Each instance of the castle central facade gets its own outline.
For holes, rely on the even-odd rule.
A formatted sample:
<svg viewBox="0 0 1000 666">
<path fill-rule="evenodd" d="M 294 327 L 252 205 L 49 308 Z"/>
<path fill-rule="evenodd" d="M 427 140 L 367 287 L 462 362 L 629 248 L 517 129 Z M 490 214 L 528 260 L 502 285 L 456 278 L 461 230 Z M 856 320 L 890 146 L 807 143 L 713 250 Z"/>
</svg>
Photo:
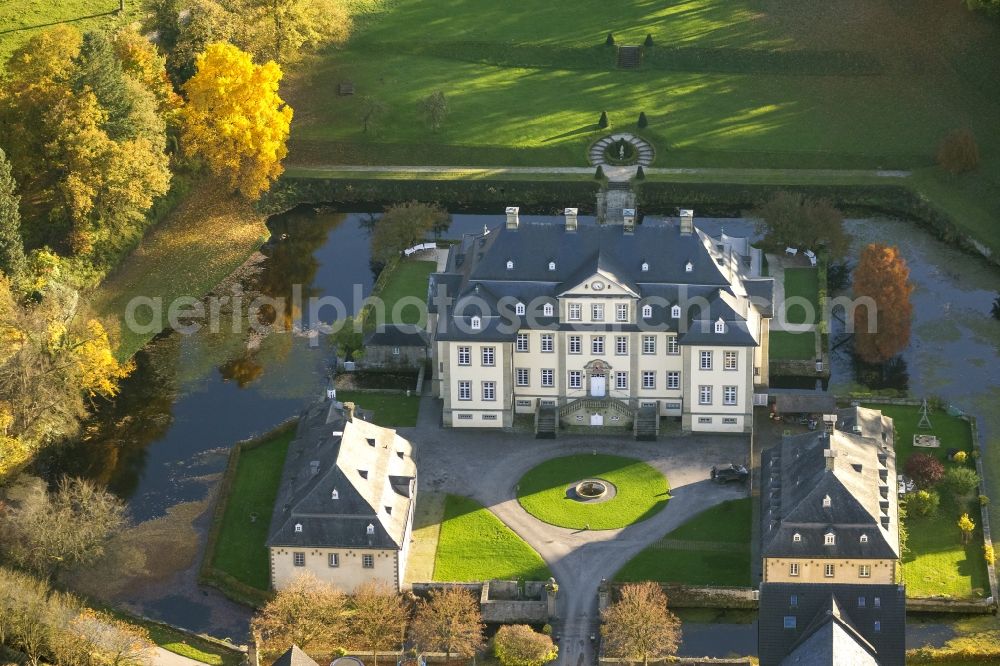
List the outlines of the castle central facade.
<svg viewBox="0 0 1000 666">
<path fill-rule="evenodd" d="M 743 238 L 712 237 L 695 227 L 692 211 L 683 211 L 680 220 L 635 222 L 633 213 L 626 211 L 625 225 L 580 225 L 576 209 L 565 209 L 565 223 L 521 222 L 517 208 L 508 208 L 506 225 L 467 237 L 450 249 L 446 270 L 431 277 L 428 301 L 434 366 L 446 427 L 509 427 L 515 414 L 532 414 L 543 408 L 555 408 L 567 425 L 622 426 L 642 407 L 660 417 L 680 417 L 685 430 L 747 433 L 751 428 L 755 388 L 767 384 L 769 318 L 772 312 L 773 280 L 759 277 L 759 254 Z"/>
</svg>

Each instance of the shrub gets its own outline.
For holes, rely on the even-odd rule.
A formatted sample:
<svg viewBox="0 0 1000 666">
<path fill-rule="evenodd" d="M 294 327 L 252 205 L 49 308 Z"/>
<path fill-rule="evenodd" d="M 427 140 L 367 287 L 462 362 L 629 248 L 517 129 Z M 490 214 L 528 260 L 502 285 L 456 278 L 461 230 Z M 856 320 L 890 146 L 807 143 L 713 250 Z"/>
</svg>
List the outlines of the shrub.
<svg viewBox="0 0 1000 666">
<path fill-rule="evenodd" d="M 988 496 L 980 493 L 979 498 L 979 502 L 980 506 L 987 506 L 990 502 L 990 500 Z"/>
<path fill-rule="evenodd" d="M 603 169 L 601 165 L 596 166 L 595 175 L 595 179 L 597 180 L 601 180 L 604 178 L 604 174 Z"/>
<path fill-rule="evenodd" d="M 974 170 L 979 166 L 980 158 L 977 142 L 970 129 L 959 129 L 948 134 L 940 143 L 937 156 L 937 160 L 940 166 L 954 174 L 960 174 Z"/>
<path fill-rule="evenodd" d="M 967 461 L 968 455 L 965 451 L 959 451 L 953 455 L 953 461 L 957 463 L 963 464 Z"/>
<path fill-rule="evenodd" d="M 556 658 L 558 650 L 549 636 L 542 633 L 537 633 L 526 625 L 505 625 L 499 629 L 494 638 L 494 654 L 503 666 L 540 666 Z"/>
<path fill-rule="evenodd" d="M 647 35 L 644 42 L 644 46 L 647 47 L 652 47 L 654 46 L 654 42 L 653 38 L 651 34 L 647 34 Z"/>
<path fill-rule="evenodd" d="M 965 467 L 953 467 L 947 471 L 942 481 L 943 487 L 951 493 L 958 502 L 972 494 L 979 487 L 980 479 L 976 472 L 969 468 Z"/>
<path fill-rule="evenodd" d="M 984 558 L 987 564 L 991 566 L 995 564 L 996 558 L 994 548 L 991 544 L 984 544 L 983 549 L 984 554 Z"/>
<path fill-rule="evenodd" d="M 638 165 L 637 171 L 635 177 L 636 180 L 644 180 L 645 178 L 644 170 L 642 165 Z"/>
<path fill-rule="evenodd" d="M 972 533 L 976 526 L 974 522 L 971 519 L 968 513 L 963 513 L 957 522 L 957 525 L 961 532 L 962 536 L 962 542 L 967 544 L 971 539 Z"/>
<path fill-rule="evenodd" d="M 607 46 L 613 46 L 615 43 L 615 39 L 613 35 L 613 33 L 609 32 L 606 39 L 605 44 Z"/>
<path fill-rule="evenodd" d="M 639 115 L 637 123 L 637 128 L 644 128 L 648 126 L 648 120 L 646 115 L 643 110 Z"/>
<path fill-rule="evenodd" d="M 945 468 L 941 461 L 932 455 L 924 453 L 915 453 L 907 461 L 905 465 L 905 471 L 914 481 L 920 488 L 931 488 L 941 481 L 945 474 Z"/>
<path fill-rule="evenodd" d="M 919 515 L 924 516 L 934 515 L 938 510 L 940 499 L 939 495 L 936 491 L 920 490 L 908 498 L 907 502 L 909 508 Z"/>
<path fill-rule="evenodd" d="M 602 129 L 607 128 L 609 124 L 607 113 L 606 111 L 602 111 L 601 115 L 600 115 L 598 123 L 598 127 Z"/>
</svg>

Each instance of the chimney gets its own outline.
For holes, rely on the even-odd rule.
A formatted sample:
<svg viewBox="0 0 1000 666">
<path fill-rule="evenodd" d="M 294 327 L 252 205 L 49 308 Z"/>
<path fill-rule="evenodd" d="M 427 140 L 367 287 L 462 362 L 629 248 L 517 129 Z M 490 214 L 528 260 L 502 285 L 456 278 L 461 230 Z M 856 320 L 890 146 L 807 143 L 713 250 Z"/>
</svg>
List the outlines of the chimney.
<svg viewBox="0 0 1000 666">
<path fill-rule="evenodd" d="M 352 422 L 354 417 L 355 408 L 356 406 L 354 402 L 343 402 L 343 409 L 346 422 Z"/>
<path fill-rule="evenodd" d="M 565 230 L 568 232 L 576 231 L 578 226 L 578 221 L 577 217 L 578 213 L 578 208 L 565 208 L 564 212 L 565 218 Z"/>
<path fill-rule="evenodd" d="M 825 460 L 825 467 L 827 471 L 834 471 L 835 467 L 836 457 L 836 452 L 829 448 L 825 448 L 823 453 Z"/>
<path fill-rule="evenodd" d="M 514 206 L 506 207 L 506 215 L 507 219 L 506 224 L 506 229 L 517 229 L 519 225 L 519 207 Z"/>
<path fill-rule="evenodd" d="M 689 235 L 693 234 L 694 228 L 693 219 L 694 215 L 694 211 L 690 209 L 682 209 L 679 211 L 680 215 L 680 233 L 683 235 Z"/>
<path fill-rule="evenodd" d="M 837 420 L 838 418 L 836 414 L 825 414 L 822 418 L 825 432 L 829 434 L 833 433 L 835 429 Z"/>
<path fill-rule="evenodd" d="M 622 210 L 623 216 L 624 233 L 629 234 L 634 233 L 636 210 L 632 208 L 626 208 Z"/>
</svg>

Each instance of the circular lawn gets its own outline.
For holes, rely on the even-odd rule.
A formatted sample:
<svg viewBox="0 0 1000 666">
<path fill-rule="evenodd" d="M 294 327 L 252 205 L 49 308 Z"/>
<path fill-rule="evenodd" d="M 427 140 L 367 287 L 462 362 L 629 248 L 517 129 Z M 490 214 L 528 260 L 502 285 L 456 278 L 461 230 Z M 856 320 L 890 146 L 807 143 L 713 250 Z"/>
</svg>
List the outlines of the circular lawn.
<svg viewBox="0 0 1000 666">
<path fill-rule="evenodd" d="M 634 459 L 611 455 L 593 455 L 581 454 L 551 459 L 533 468 L 521 478 L 517 490 L 519 503 L 530 514 L 547 523 L 565 528 L 598 530 L 621 528 L 651 517 L 664 508 L 669 498 L 669 486 L 666 478 L 652 466 Z M 603 480 L 612 483 L 616 490 L 614 497 L 604 502 L 581 502 L 573 491 L 577 483 L 590 479 Z"/>
</svg>

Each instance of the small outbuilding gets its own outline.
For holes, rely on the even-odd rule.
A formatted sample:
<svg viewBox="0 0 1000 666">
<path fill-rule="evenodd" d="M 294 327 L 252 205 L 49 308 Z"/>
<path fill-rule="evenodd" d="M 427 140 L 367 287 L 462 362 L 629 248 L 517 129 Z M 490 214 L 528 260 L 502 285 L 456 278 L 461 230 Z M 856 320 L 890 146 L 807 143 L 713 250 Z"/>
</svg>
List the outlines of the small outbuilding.
<svg viewBox="0 0 1000 666">
<path fill-rule="evenodd" d="M 363 340 L 364 352 L 363 365 L 366 367 L 383 368 L 417 369 L 423 365 L 427 359 L 428 339 L 427 332 L 415 325 L 395 324 L 384 324 L 365 336 Z"/>
</svg>

